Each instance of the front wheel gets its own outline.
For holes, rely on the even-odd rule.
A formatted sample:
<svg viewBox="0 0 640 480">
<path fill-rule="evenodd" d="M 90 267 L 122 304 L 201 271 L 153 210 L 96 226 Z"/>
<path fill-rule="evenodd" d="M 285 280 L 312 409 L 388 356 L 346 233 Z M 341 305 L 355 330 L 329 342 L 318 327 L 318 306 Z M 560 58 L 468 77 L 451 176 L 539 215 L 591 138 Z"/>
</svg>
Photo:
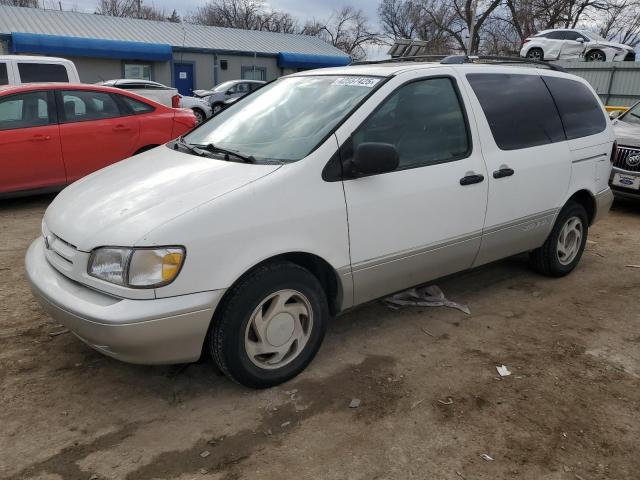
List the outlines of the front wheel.
<svg viewBox="0 0 640 480">
<path fill-rule="evenodd" d="M 600 50 L 590 50 L 586 55 L 586 61 L 589 62 L 602 62 L 606 61 L 606 55 Z"/>
<path fill-rule="evenodd" d="M 260 267 L 250 274 L 229 292 L 214 319 L 209 338 L 209 348 L 214 361 L 223 372 L 237 382 L 250 388 L 264 388 L 274 386 L 290 379 L 299 374 L 309 364 L 316 354 L 324 337 L 329 311 L 326 295 L 317 278 L 307 270 L 293 263 L 281 262 Z"/>
<path fill-rule="evenodd" d="M 555 277 L 560 277 L 568 274 L 576 267 L 580 260 L 585 247 L 588 233 L 588 217 L 585 208 L 577 202 L 569 201 L 561 211 L 548 238 L 541 247 L 531 252 L 530 257 L 533 268 L 544 275 Z"/>
<path fill-rule="evenodd" d="M 192 110 L 196 118 L 196 125 L 200 125 L 201 123 L 205 121 L 206 117 L 204 112 L 200 109 L 196 108 L 193 108 Z"/>
</svg>

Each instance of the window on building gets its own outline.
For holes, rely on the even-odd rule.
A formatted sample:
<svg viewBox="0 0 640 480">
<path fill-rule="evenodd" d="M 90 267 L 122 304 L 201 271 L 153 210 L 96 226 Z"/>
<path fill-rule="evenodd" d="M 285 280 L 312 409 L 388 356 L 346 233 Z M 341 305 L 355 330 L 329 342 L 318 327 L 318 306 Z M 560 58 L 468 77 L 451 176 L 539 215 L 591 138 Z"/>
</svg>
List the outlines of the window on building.
<svg viewBox="0 0 640 480">
<path fill-rule="evenodd" d="M 503 150 L 521 149 L 565 140 L 565 135 L 560 117 L 550 93 L 539 75 L 515 74 L 468 74 L 467 78 L 480 103 L 498 147 Z"/>
<path fill-rule="evenodd" d="M 22 94 L 13 95 L 0 100 L 0 130 L 4 130 L 42 126 L 49 124 L 49 114 L 47 92 L 31 92 Z"/>
<path fill-rule="evenodd" d="M 123 95 L 117 95 L 131 110 L 133 114 L 138 114 L 150 112 L 155 111 L 154 107 L 143 102 Z"/>
<path fill-rule="evenodd" d="M 4 63 L 0 62 L 0 85 L 7 85 L 8 83 L 8 72 L 6 63 Z"/>
<path fill-rule="evenodd" d="M 64 113 L 64 120 L 67 122 L 73 122 L 95 120 L 112 118 L 120 116 L 120 111 L 113 97 L 109 94 L 102 92 L 79 90 L 72 91 L 61 91 Z"/>
<path fill-rule="evenodd" d="M 257 80 L 266 81 L 267 72 L 265 67 L 247 66 L 243 66 L 241 69 L 241 78 L 247 80 Z"/>
<path fill-rule="evenodd" d="M 580 82 L 568 79 L 546 76 L 542 76 L 544 81 L 551 92 L 561 116 L 567 139 L 574 139 L 596 134 L 602 132 L 606 127 L 607 120 L 603 114 L 601 104 L 587 86 Z"/>
<path fill-rule="evenodd" d="M 448 78 L 436 78 L 413 82 L 401 87 L 389 96 L 376 112 L 371 115 L 358 129 L 353 138 L 353 148 L 364 142 L 376 142 L 393 144 L 397 148 L 399 156 L 399 169 L 414 168 L 459 159 L 467 156 L 469 149 L 469 137 L 464 114 L 453 81 Z"/>
<path fill-rule="evenodd" d="M 18 63 L 18 70 L 21 82 L 24 83 L 51 82 L 69 82 L 67 71 L 65 65 L 44 63 Z"/>
<path fill-rule="evenodd" d="M 124 63 L 124 78 L 128 79 L 151 80 L 151 72 L 152 66 L 151 64 L 133 63 Z"/>
</svg>

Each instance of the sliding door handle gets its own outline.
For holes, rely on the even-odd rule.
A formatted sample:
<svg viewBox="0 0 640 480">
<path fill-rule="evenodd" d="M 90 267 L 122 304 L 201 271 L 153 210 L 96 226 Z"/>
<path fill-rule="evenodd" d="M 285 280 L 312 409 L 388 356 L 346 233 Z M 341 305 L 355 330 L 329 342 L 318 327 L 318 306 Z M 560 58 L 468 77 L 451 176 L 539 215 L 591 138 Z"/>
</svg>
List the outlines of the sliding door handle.
<svg viewBox="0 0 640 480">
<path fill-rule="evenodd" d="M 460 179 L 460 185 L 464 186 L 473 184 L 480 183 L 484 180 L 484 176 L 480 174 L 470 174 Z"/>
<path fill-rule="evenodd" d="M 506 167 L 502 168 L 500 168 L 500 169 L 493 172 L 493 178 L 497 179 L 506 177 L 511 176 L 514 174 L 514 170 L 510 168 Z"/>
</svg>

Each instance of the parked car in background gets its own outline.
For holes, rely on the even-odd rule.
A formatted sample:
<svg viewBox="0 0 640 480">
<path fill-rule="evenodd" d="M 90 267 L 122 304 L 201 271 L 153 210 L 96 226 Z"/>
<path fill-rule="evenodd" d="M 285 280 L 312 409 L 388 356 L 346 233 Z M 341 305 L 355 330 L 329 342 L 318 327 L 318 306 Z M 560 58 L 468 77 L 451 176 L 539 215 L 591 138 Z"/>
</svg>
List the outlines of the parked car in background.
<svg viewBox="0 0 640 480">
<path fill-rule="evenodd" d="M 193 92 L 195 96 L 206 99 L 212 107 L 215 114 L 224 108 L 224 102 L 232 98 L 241 97 L 256 90 L 267 83 L 263 81 L 253 80 L 235 80 L 225 82 L 215 87 L 211 90 L 196 90 Z"/>
<path fill-rule="evenodd" d="M 191 111 L 169 108 L 129 92 L 101 86 L 58 83 L 0 87 L 0 196 L 57 190 L 96 170 L 166 142 L 183 134 L 195 126 L 195 118 Z"/>
<path fill-rule="evenodd" d="M 197 124 L 200 124 L 213 115 L 213 110 L 210 104 L 204 99 L 190 96 L 186 96 L 180 95 L 179 106 L 180 108 L 191 109 L 196 117 Z"/>
<path fill-rule="evenodd" d="M 102 82 L 101 85 L 124 89 L 155 101 L 161 104 L 177 108 L 187 108 L 192 110 L 196 118 L 198 125 L 211 116 L 213 112 L 209 103 L 201 98 L 180 95 L 177 89 L 156 82 L 144 80 L 121 79 Z"/>
<path fill-rule="evenodd" d="M 640 101 L 625 112 L 615 111 L 610 114 L 613 120 L 613 124 L 617 142 L 617 153 L 615 157 L 610 182 L 611 187 L 616 197 L 640 199 Z"/>
<path fill-rule="evenodd" d="M 186 363 L 210 353 L 221 370 L 239 383 L 258 388 L 280 384 L 301 372 L 318 352 L 331 315 L 391 293 L 516 254 L 529 252 L 533 267 L 545 276 L 558 277 L 569 274 L 579 264 L 590 226 L 608 213 L 613 197 L 608 183 L 615 134 L 597 95 L 585 80 L 565 73 L 516 66 L 469 64 L 445 65 L 413 62 L 365 65 L 300 72 L 272 82 L 174 142 L 98 172 L 64 190 L 48 207 L 42 223 L 42 234 L 26 252 L 26 272 L 35 294 L 49 314 L 90 346 L 109 356 L 135 363 Z"/>
<path fill-rule="evenodd" d="M 531 37 L 525 39 L 519 55 L 534 60 L 574 60 L 597 61 L 635 61 L 635 51 L 633 47 L 607 40 L 592 32 L 578 29 L 551 29 L 542 31 Z"/>
<path fill-rule="evenodd" d="M 128 79 L 114 79 L 98 83 L 100 85 L 122 89 L 144 97 L 166 106 L 176 108 L 180 108 L 180 95 L 176 88 L 166 86 L 160 83 L 146 80 Z"/>
<path fill-rule="evenodd" d="M 80 83 L 78 73 L 74 63 L 68 59 L 40 56 L 0 55 L 0 85 L 15 85 L 27 83 L 55 82 Z"/>
</svg>

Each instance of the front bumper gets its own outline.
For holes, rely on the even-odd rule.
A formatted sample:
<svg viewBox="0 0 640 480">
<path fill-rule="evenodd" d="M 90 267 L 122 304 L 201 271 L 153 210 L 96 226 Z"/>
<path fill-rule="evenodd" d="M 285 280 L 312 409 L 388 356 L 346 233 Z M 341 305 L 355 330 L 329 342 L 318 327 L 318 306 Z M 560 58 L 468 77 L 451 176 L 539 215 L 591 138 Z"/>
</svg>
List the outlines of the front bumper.
<svg viewBox="0 0 640 480">
<path fill-rule="evenodd" d="M 124 299 L 98 292 L 67 278 L 51 266 L 45 257 L 43 239 L 39 238 L 32 243 L 27 252 L 25 262 L 27 276 L 34 294 L 48 314 L 66 327 L 89 346 L 109 356 L 126 362 L 144 364 L 160 364 L 183 363 L 195 361 L 200 357 L 204 340 L 215 308 L 225 291 L 219 290 L 167 298 L 146 300 Z"/>
<path fill-rule="evenodd" d="M 617 198 L 621 198 L 632 199 L 636 200 L 640 199 L 640 190 L 631 189 L 617 186 L 613 186 L 612 183 L 615 173 L 620 173 L 629 176 L 636 177 L 640 177 L 640 172 L 630 171 L 621 169 L 617 167 L 613 167 L 610 177 L 609 182 L 614 195 Z"/>
</svg>

